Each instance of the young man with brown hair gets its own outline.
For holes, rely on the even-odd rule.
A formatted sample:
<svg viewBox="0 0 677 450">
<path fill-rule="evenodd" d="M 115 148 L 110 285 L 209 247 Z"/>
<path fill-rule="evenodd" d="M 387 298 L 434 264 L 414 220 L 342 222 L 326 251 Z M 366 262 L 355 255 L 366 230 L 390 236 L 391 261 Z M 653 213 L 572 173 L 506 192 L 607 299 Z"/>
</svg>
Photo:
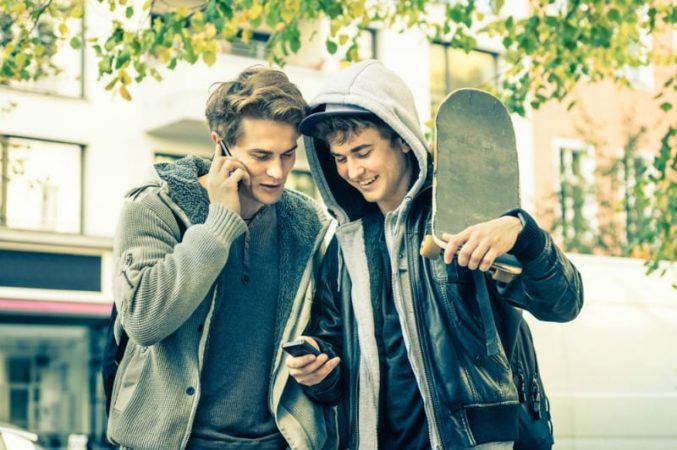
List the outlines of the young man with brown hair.
<svg viewBox="0 0 677 450">
<path fill-rule="evenodd" d="M 503 216 L 471 226 L 457 234 L 443 236 L 447 241 L 444 257 L 431 260 L 418 255 L 421 241 L 431 230 L 431 161 L 410 90 L 397 75 L 376 61 L 364 61 L 334 76 L 311 104 L 313 111 L 301 124 L 310 166 L 326 205 L 338 221 L 335 240 L 327 253 L 313 308 L 314 320 L 305 338 L 327 354 L 339 354 L 342 364 L 310 355 L 287 360 L 292 375 L 316 401 L 330 405 L 342 399 L 342 447 L 354 449 L 460 450 L 547 449 L 552 445 L 549 413 L 528 328 L 520 315 L 523 308 L 541 320 L 564 321 L 575 319 L 583 303 L 582 281 L 576 269 L 528 213 L 522 210 L 506 211 Z M 523 266 L 523 273 L 508 284 L 495 281 L 487 272 L 497 256 L 511 252 Z"/>
<path fill-rule="evenodd" d="M 301 333 L 310 319 L 310 297 L 330 220 L 315 202 L 303 195 L 283 188 L 295 160 L 299 124 L 308 108 L 296 86 L 281 71 L 250 67 L 232 81 L 220 84 L 208 99 L 206 113 L 215 149 L 213 161 L 191 155 L 172 164 L 156 164 L 153 179 L 127 194 L 114 244 L 115 269 L 114 296 L 119 315 L 116 324 L 117 337 L 123 328 L 130 339 L 115 380 L 107 434 L 113 443 L 131 449 L 278 450 L 288 447 L 310 449 L 335 448 L 336 440 L 333 410 L 314 404 L 288 376 L 280 344 Z"/>
</svg>

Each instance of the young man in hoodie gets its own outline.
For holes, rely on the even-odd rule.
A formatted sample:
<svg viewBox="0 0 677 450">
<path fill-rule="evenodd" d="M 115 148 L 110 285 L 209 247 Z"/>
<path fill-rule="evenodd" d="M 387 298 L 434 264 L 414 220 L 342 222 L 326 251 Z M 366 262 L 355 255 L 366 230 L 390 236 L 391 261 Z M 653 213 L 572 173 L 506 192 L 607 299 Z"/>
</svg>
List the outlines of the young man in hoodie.
<svg viewBox="0 0 677 450">
<path fill-rule="evenodd" d="M 206 114 L 216 152 L 212 161 L 191 155 L 172 164 L 156 164 L 154 178 L 127 194 L 114 244 L 115 269 L 114 296 L 119 315 L 116 324 L 117 337 L 123 327 L 130 338 L 115 381 L 107 433 L 112 443 L 136 450 L 164 449 L 277 450 L 288 448 L 331 449 L 337 444 L 334 412 L 311 401 L 287 373 L 280 344 L 301 333 L 309 321 L 311 295 L 330 221 L 316 202 L 283 186 L 294 164 L 298 139 L 297 128 L 308 108 L 298 88 L 280 71 L 255 67 L 243 71 L 235 80 L 219 84 L 208 99 Z"/>
<path fill-rule="evenodd" d="M 317 402 L 331 404 L 342 398 L 342 446 L 354 449 L 467 449 L 550 448 L 551 442 L 547 410 L 528 328 L 520 314 L 524 308 L 541 320 L 568 321 L 576 317 L 583 303 L 580 274 L 529 214 L 522 210 L 507 211 L 504 216 L 472 226 L 456 235 L 448 235 L 444 257 L 433 260 L 419 256 L 420 240 L 431 231 L 431 162 L 410 91 L 398 76 L 375 60 L 354 65 L 334 77 L 311 104 L 312 112 L 301 124 L 310 165 L 324 201 L 339 223 L 334 241 L 326 257 L 313 309 L 314 319 L 305 337 L 329 356 L 340 355 L 342 363 L 310 355 L 287 360 L 292 375 Z M 517 257 L 523 267 L 523 274 L 508 284 L 495 282 L 487 272 L 495 258 L 507 252 Z M 525 436 L 540 428 L 543 436 Z"/>
</svg>

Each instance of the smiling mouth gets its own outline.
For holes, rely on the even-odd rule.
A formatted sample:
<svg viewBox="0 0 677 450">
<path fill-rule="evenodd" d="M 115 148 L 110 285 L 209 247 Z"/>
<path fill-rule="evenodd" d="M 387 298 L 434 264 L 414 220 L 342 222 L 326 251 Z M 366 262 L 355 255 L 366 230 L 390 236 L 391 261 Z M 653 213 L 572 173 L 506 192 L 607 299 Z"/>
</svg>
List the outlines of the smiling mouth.
<svg viewBox="0 0 677 450">
<path fill-rule="evenodd" d="M 367 187 L 371 185 L 378 177 L 379 176 L 375 176 L 368 179 L 357 181 L 353 182 L 356 184 L 360 187 Z"/>
</svg>

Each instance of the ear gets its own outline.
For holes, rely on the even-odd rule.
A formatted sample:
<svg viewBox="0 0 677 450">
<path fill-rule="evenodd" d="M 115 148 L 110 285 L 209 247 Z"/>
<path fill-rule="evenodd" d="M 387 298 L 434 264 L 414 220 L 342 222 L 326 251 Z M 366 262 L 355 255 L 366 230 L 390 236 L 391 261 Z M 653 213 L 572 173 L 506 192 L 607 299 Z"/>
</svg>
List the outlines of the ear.
<svg viewBox="0 0 677 450">
<path fill-rule="evenodd" d="M 409 145 L 401 137 L 397 139 L 399 139 L 400 147 L 403 153 L 407 153 L 412 150 L 411 149 Z"/>
<path fill-rule="evenodd" d="M 210 138 L 213 143 L 216 144 L 219 142 L 220 138 L 218 134 L 216 132 L 212 131 L 210 134 Z"/>
</svg>

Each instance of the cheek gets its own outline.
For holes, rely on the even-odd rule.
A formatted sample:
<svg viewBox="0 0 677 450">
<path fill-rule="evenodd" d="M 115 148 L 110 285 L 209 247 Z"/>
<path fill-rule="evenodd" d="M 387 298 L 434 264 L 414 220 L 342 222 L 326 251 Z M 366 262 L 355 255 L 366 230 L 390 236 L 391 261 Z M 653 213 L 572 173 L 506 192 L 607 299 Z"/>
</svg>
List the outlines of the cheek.
<svg viewBox="0 0 677 450">
<path fill-rule="evenodd" d="M 348 173 L 347 166 L 344 164 L 340 164 L 336 163 L 336 169 L 339 176 L 345 180 L 348 180 Z"/>
<path fill-rule="evenodd" d="M 293 168 L 294 167 L 296 158 L 292 157 L 283 161 L 282 165 L 284 172 L 285 178 Z"/>
</svg>

